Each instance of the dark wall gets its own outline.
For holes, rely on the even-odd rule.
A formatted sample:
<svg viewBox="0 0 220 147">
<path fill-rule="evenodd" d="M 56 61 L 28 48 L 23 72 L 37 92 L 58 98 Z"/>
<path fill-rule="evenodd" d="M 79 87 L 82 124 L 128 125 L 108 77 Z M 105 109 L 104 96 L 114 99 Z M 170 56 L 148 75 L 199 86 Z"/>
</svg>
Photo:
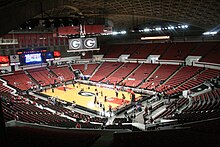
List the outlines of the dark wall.
<svg viewBox="0 0 220 147">
<path fill-rule="evenodd" d="M 174 130 L 165 130 L 155 131 L 143 132 L 123 133 L 116 133 L 114 136 L 114 142 L 111 147 L 118 146 L 141 147 L 150 146 L 148 147 L 155 146 L 170 146 L 181 147 L 179 146 L 189 147 L 194 146 L 192 147 L 211 146 L 219 146 L 220 144 L 220 140 L 218 139 L 220 136 L 219 134 L 207 133 L 202 132 L 194 131 L 190 129 L 178 129 Z"/>
<path fill-rule="evenodd" d="M 23 127 L 7 127 L 7 142 L 8 146 L 34 146 L 49 147 L 74 146 L 81 146 L 85 147 L 86 146 L 90 146 L 101 136 L 99 132 L 95 132 L 72 130 L 47 128 L 43 128 Z"/>
</svg>

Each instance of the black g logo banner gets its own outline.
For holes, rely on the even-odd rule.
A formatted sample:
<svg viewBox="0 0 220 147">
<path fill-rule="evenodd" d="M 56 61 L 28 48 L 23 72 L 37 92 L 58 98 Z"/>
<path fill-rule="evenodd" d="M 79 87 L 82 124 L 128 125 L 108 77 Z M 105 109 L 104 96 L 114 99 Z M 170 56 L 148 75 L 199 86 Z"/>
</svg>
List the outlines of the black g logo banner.
<svg viewBox="0 0 220 147">
<path fill-rule="evenodd" d="M 69 42 L 69 48 L 72 49 L 81 49 L 82 47 L 82 41 L 79 37 L 79 39 L 71 39 Z"/>
<path fill-rule="evenodd" d="M 76 38 L 74 39 L 69 39 L 69 49 L 72 50 L 81 50 L 79 51 L 86 49 L 96 49 L 97 47 L 97 39 L 95 38 Z"/>
<path fill-rule="evenodd" d="M 95 48 L 96 46 L 96 38 L 87 38 L 84 40 L 84 44 L 85 48 Z"/>
</svg>

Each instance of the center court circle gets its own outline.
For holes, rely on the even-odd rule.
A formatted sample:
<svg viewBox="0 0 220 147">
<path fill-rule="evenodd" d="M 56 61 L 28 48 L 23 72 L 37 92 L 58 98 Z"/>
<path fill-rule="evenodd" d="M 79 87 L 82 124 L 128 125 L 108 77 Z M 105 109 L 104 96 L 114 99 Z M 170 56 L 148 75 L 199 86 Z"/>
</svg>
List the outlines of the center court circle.
<svg viewBox="0 0 220 147">
<path fill-rule="evenodd" d="M 77 93 L 82 96 L 86 96 L 90 97 L 96 95 L 94 93 L 90 92 L 81 91 Z"/>
</svg>

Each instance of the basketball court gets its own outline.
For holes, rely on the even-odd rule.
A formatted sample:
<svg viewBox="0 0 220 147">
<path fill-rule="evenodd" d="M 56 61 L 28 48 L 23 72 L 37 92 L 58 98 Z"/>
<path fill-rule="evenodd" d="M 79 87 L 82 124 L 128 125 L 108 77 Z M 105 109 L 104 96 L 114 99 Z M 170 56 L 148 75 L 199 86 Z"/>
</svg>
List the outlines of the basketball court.
<svg viewBox="0 0 220 147">
<path fill-rule="evenodd" d="M 100 103 L 104 106 L 106 111 L 110 110 L 109 109 L 109 105 L 111 105 L 113 109 L 131 102 L 130 93 L 125 91 L 118 91 L 118 95 L 116 98 L 116 91 L 112 89 L 82 84 L 77 83 L 73 86 L 72 84 L 66 85 L 66 89 L 62 86 L 57 88 L 54 88 L 54 92 L 52 92 L 52 89 L 47 89 L 47 92 L 43 91 L 42 93 L 56 98 L 70 102 L 76 101 L 75 102 L 76 104 L 90 109 L 95 110 L 100 112 L 103 111 L 103 108 L 100 108 Z M 135 94 L 135 98 L 136 97 L 142 96 L 139 94 Z M 95 99 L 96 96 L 96 103 L 94 103 Z M 125 98 L 124 100 L 123 98 L 123 93 Z M 106 97 L 106 102 L 105 99 L 105 95 Z"/>
</svg>

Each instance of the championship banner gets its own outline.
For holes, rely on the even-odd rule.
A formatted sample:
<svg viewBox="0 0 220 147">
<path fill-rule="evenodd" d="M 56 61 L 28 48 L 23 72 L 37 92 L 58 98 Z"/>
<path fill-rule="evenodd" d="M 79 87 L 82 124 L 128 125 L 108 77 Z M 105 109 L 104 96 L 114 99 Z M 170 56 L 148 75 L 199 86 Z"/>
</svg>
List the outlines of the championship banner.
<svg viewBox="0 0 220 147">
<path fill-rule="evenodd" d="M 10 65 L 16 65 L 20 64 L 19 57 L 19 55 L 10 55 Z"/>
<path fill-rule="evenodd" d="M 99 50 L 99 48 L 97 46 L 97 39 L 95 38 L 75 38 L 73 39 L 69 39 L 69 50 L 66 51 L 69 52 L 77 52 L 86 51 L 95 50 Z"/>
</svg>

